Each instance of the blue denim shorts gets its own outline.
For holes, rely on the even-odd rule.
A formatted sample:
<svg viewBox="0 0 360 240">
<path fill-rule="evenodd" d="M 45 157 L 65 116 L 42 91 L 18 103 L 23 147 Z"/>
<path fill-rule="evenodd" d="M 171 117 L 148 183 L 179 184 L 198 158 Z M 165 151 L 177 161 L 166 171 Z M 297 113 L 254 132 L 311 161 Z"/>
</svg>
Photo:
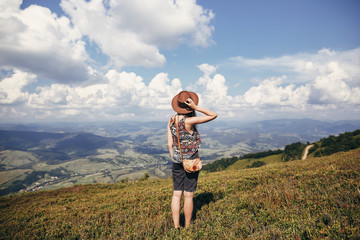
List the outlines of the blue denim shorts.
<svg viewBox="0 0 360 240">
<path fill-rule="evenodd" d="M 199 171 L 198 171 L 194 173 L 187 173 L 184 169 L 182 163 L 174 163 L 174 161 L 172 166 L 173 182 L 173 187 L 174 191 L 180 191 L 195 192 L 197 187 L 197 183 L 199 174 Z"/>
</svg>

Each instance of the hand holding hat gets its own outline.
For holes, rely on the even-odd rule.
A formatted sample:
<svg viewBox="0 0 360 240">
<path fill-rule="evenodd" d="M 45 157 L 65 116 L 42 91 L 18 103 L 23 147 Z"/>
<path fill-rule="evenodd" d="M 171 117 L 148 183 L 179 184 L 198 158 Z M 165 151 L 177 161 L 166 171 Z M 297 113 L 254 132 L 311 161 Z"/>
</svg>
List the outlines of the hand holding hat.
<svg viewBox="0 0 360 240">
<path fill-rule="evenodd" d="M 176 113 L 185 114 L 192 112 L 194 108 L 198 105 L 199 99 L 197 94 L 193 92 L 187 91 L 182 91 L 176 95 L 172 100 L 172 107 Z"/>
<path fill-rule="evenodd" d="M 194 109 L 192 110 L 197 110 L 195 108 L 197 107 L 197 103 L 196 105 L 195 102 L 190 98 L 188 98 L 185 102 L 185 104 L 187 104 L 189 108 Z"/>
</svg>

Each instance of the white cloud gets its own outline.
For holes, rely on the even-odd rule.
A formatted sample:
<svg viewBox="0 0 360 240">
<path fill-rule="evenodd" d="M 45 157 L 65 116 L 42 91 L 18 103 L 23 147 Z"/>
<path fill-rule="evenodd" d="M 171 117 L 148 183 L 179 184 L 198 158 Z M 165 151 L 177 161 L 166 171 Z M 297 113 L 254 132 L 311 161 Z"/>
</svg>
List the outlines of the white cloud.
<svg viewBox="0 0 360 240">
<path fill-rule="evenodd" d="M 19 6 L 21 5 L 22 1 L 23 0 L 11 0 L 5 1 L 7 0 L 3 0 L 1 1 L 0 2 L 0 11 L 2 14 L 1 16 L 5 18 L 9 17 L 10 16 L 15 12 L 19 11 Z"/>
<path fill-rule="evenodd" d="M 202 65 L 198 65 L 198 67 L 204 74 L 204 76 L 208 77 L 212 74 L 216 72 L 216 66 L 215 66 L 208 64 L 200 64 Z M 199 83 L 202 84 L 201 80 L 202 81 L 203 79 L 206 83 L 206 78 L 202 79 L 199 79 Z"/>
<path fill-rule="evenodd" d="M 197 83 L 198 87 L 199 86 L 204 88 L 200 90 L 202 99 L 200 100 L 204 102 L 200 103 L 205 105 L 205 106 L 221 108 L 219 109 L 223 110 L 229 110 L 228 106 L 232 98 L 231 96 L 228 96 L 228 86 L 226 85 L 226 81 L 224 77 L 220 74 L 215 74 L 216 70 L 216 67 L 208 64 L 202 64 L 197 67 L 203 72 L 204 76 L 200 77 Z M 212 77 L 213 73 L 215 75 Z"/>
<path fill-rule="evenodd" d="M 21 10 L 21 0 L 1 0 L 0 5 L 0 70 L 13 71 L 11 75 L 0 78 L 0 118 L 5 119 L 29 119 L 33 118 L 52 119 L 119 119 L 128 117 L 149 118 L 161 118 L 172 112 L 170 102 L 173 96 L 183 89 L 181 80 L 177 78 L 169 79 L 168 73 L 160 72 L 146 85 L 142 77 L 137 74 L 118 70 L 125 66 L 157 67 L 167 62 L 161 50 L 174 48 L 182 44 L 193 46 L 207 47 L 212 44 L 211 36 L 215 28 L 210 24 L 215 14 L 197 4 L 195 0 L 135 0 L 129 1 L 105 0 L 61 0 L 61 6 L 68 16 L 57 16 L 47 8 L 33 5 Z M 230 64 L 242 70 L 239 74 L 241 79 L 249 77 L 248 82 L 252 84 L 243 94 L 238 94 L 229 87 L 225 75 L 216 72 L 224 65 L 214 66 L 206 63 L 197 66 L 203 74 L 196 82 L 184 89 L 196 91 L 200 97 L 200 104 L 218 112 L 223 116 L 233 118 L 290 113 L 307 114 L 330 114 L 342 116 L 339 112 L 349 115 L 360 110 L 360 48 L 344 51 L 334 51 L 330 49 L 322 49 L 315 53 L 300 53 L 293 55 L 255 59 L 248 59 L 240 56 L 230 59 Z M 99 53 L 110 59 L 109 65 L 104 67 L 104 74 L 92 68 L 95 59 L 90 59 L 86 50 L 92 44 L 99 47 Z M 41 84 L 36 90 L 29 91 L 39 82 L 45 79 L 55 81 L 50 85 Z M 232 82 L 230 86 L 242 86 Z M 241 76 L 243 71 L 249 73 Z"/>
<path fill-rule="evenodd" d="M 157 109 L 167 109 L 167 110 L 171 109 L 170 104 L 172 97 L 176 95 L 181 89 L 181 83 L 179 79 L 174 79 L 170 82 L 169 77 L 168 79 L 168 74 L 164 73 L 159 73 L 153 78 L 149 84 L 149 87 L 150 97 L 147 102 L 143 102 L 142 106 L 145 106 L 145 104 L 151 103 L 150 107 L 151 106 L 152 106 Z"/>
<path fill-rule="evenodd" d="M 303 87 L 295 88 L 295 86 L 291 84 L 291 85 L 282 86 L 283 80 L 286 77 L 282 77 L 278 78 L 274 78 L 266 79 L 257 86 L 250 88 L 244 95 L 244 103 L 247 105 L 260 107 L 262 106 L 266 107 L 273 106 L 291 106 L 297 108 L 304 105 L 309 95 L 309 90 L 307 87 Z"/>
<path fill-rule="evenodd" d="M 32 82 L 36 81 L 36 76 L 32 74 L 25 73 L 18 70 L 15 70 L 12 76 L 8 77 L 6 77 L 0 81 L 0 105 L 9 105 L 20 104 L 26 102 L 29 95 L 27 92 L 23 92 L 22 89 L 27 85 Z"/>
<path fill-rule="evenodd" d="M 287 56 L 288 61 L 305 63 L 302 73 L 296 64 L 288 68 L 288 73 L 281 76 L 270 76 L 277 73 L 273 71 L 265 78 L 260 78 L 243 94 L 230 95 L 228 84 L 224 75 L 217 73 L 217 67 L 209 64 L 202 64 L 197 67 L 204 73 L 194 85 L 183 88 L 181 80 L 176 78 L 170 80 L 167 73 L 162 72 L 157 74 L 147 85 L 141 76 L 131 72 L 109 70 L 104 76 L 104 82 L 83 86 L 74 86 L 57 83 L 40 87 L 31 93 L 27 92 L 27 86 L 37 80 L 35 75 L 15 70 L 11 76 L 7 76 L 0 80 L 0 103 L 2 107 L 0 114 L 0 118 L 45 119 L 75 119 L 114 120 L 127 118 L 147 120 L 154 119 L 164 119 L 172 113 L 170 103 L 173 96 L 183 89 L 193 90 L 198 93 L 200 100 L 200 105 L 220 113 L 218 118 L 253 119 L 284 117 L 301 117 L 342 119 L 343 118 L 355 118 L 360 110 L 360 83 L 357 71 L 360 54 L 358 48 L 352 51 L 338 52 L 323 50 L 317 54 Z M 275 70 L 279 70 L 283 64 L 273 66 Z M 301 82 L 293 81 L 294 76 L 302 80 Z M 324 57 L 324 53 L 330 56 L 328 60 Z M 282 62 L 277 59 L 272 59 L 276 62 Z"/>
<path fill-rule="evenodd" d="M 106 80 L 102 73 L 94 69 L 103 64 L 100 59 L 91 59 L 87 53 L 96 58 L 92 53 L 94 46 L 98 47 L 98 54 L 103 54 L 111 60 L 105 71 L 112 67 L 118 69 L 124 66 L 137 66 L 154 67 L 163 65 L 166 60 L 160 49 L 176 47 L 183 44 L 205 47 L 212 43 L 211 36 L 214 29 L 209 23 L 214 17 L 212 12 L 201 7 L 192 0 L 173 1 L 163 0 L 146 1 L 142 0 L 127 1 L 77 0 L 61 0 L 61 6 L 68 16 L 58 16 L 47 8 L 36 5 L 31 5 L 25 9 L 20 9 L 21 0 L 1 0 L 0 5 L 0 68 L 17 69 L 35 74 L 42 79 L 47 79 L 62 84 L 76 84 L 81 83 L 92 84 Z"/>
<path fill-rule="evenodd" d="M 71 89 L 68 85 L 58 84 L 53 84 L 50 86 L 43 87 L 39 87 L 36 89 L 40 92 L 38 93 L 34 93 L 30 95 L 29 99 L 29 103 L 32 107 L 44 109 L 51 109 L 55 107 L 56 106 L 65 106 L 68 104 L 67 97 Z"/>
<path fill-rule="evenodd" d="M 315 104 L 329 104 L 334 103 L 349 102 L 353 97 L 353 91 L 351 87 L 345 82 L 348 76 L 342 68 L 340 68 L 338 62 L 330 62 L 327 66 L 322 69 L 322 74 L 316 77 L 314 81 L 311 84 L 311 90 L 312 92 L 310 101 Z"/>
<path fill-rule="evenodd" d="M 246 114 L 248 119 L 254 116 L 282 117 L 301 116 L 306 116 L 314 118 L 318 116 L 333 118 L 354 118 L 360 110 L 360 69 L 360 48 L 347 51 L 332 51 L 328 49 L 323 49 L 313 55 L 304 53 L 276 58 L 254 59 L 248 59 L 241 57 L 233 58 L 231 63 L 248 71 L 254 70 L 255 75 L 260 68 L 268 74 L 266 78 L 254 77 L 253 85 L 244 94 L 229 96 L 228 87 L 224 76 L 219 74 L 213 76 L 218 68 L 207 64 L 203 64 L 197 67 L 205 74 L 198 80 L 197 85 L 206 87 L 201 92 L 203 100 L 227 117 L 240 119 Z"/>
<path fill-rule="evenodd" d="M 332 51 L 328 49 L 323 49 L 314 54 L 306 54 L 304 53 L 291 56 L 284 56 L 277 58 L 251 59 L 247 59 L 240 57 L 232 58 L 233 63 L 239 67 L 253 69 L 266 69 L 274 73 L 285 74 L 283 78 L 272 78 L 261 81 L 258 85 L 251 88 L 244 94 L 245 100 L 249 104 L 258 106 L 272 104 L 280 105 L 303 106 L 307 105 L 307 107 L 322 105 L 329 106 L 343 104 L 360 104 L 359 92 L 360 78 L 360 48 L 347 51 Z"/>
<path fill-rule="evenodd" d="M 17 68 L 34 73 L 40 77 L 64 83 L 79 82 L 86 81 L 89 77 L 89 69 L 85 63 L 88 57 L 85 48 L 85 43 L 81 40 L 82 36 L 76 28 L 72 27 L 69 19 L 65 17 L 58 17 L 47 8 L 41 7 L 36 5 L 32 5 L 23 10 L 19 9 L 21 1 L 5 0 L 0 6 L 0 66 L 5 67 Z"/>
<path fill-rule="evenodd" d="M 293 78 L 287 80 L 292 82 L 296 82 L 300 83 L 307 82 L 314 79 L 319 75 L 328 72 L 328 67 L 329 63 L 334 62 L 338 64 L 340 69 L 346 74 L 348 75 L 347 81 L 359 84 L 360 82 L 360 68 L 356 67 L 360 65 L 360 48 L 356 48 L 348 51 L 332 51 L 328 49 L 323 49 L 314 54 L 308 53 L 302 53 L 284 56 L 258 59 L 247 59 L 240 56 L 231 58 L 227 64 L 233 65 L 239 68 L 255 71 L 279 72 L 282 75 L 287 74 L 291 74 Z"/>
<path fill-rule="evenodd" d="M 154 67 L 163 65 L 166 61 L 164 56 L 159 52 L 159 47 L 175 47 L 182 43 L 186 43 L 197 46 L 208 46 L 211 42 L 211 35 L 214 29 L 210 22 L 214 16 L 212 12 L 204 9 L 192 0 L 171 1 L 167 0 L 158 0 L 146 1 L 142 0 L 122 1 L 108 0 L 110 1 L 94 0 L 90 1 L 76 0 L 62 0 L 61 5 L 65 12 L 70 16 L 75 26 L 80 30 L 82 34 L 87 36 L 98 45 L 105 54 L 109 56 L 116 67 L 131 66 L 137 66 Z"/>
<path fill-rule="evenodd" d="M 22 88 L 36 79 L 34 75 L 29 76 L 25 73 L 16 73 L 11 76 L 0 81 L 0 96 L 4 95 L 1 100 L 3 104 L 10 103 L 21 100 L 23 104 L 16 108 L 9 108 L 1 113 L 1 117 L 5 117 L 9 112 L 20 108 L 25 110 L 29 117 L 36 119 L 44 119 L 49 118 L 53 119 L 82 118 L 100 120 L 111 120 L 119 118 L 136 117 L 149 119 L 168 114 L 171 108 L 170 104 L 172 97 L 182 89 L 180 79 L 169 80 L 167 73 L 160 73 L 155 76 L 147 86 L 144 82 L 142 78 L 134 73 L 122 72 L 118 72 L 114 70 L 110 70 L 105 76 L 106 81 L 100 84 L 95 84 L 87 86 L 73 86 L 55 83 L 47 86 L 38 87 L 34 93 L 27 92 Z M 11 117 L 18 116 L 18 111 L 11 114 Z M 15 84 L 18 89 L 11 89 Z M 24 76 L 27 76 L 27 81 L 24 80 Z M 2 86 L 8 86 L 3 89 Z"/>
</svg>

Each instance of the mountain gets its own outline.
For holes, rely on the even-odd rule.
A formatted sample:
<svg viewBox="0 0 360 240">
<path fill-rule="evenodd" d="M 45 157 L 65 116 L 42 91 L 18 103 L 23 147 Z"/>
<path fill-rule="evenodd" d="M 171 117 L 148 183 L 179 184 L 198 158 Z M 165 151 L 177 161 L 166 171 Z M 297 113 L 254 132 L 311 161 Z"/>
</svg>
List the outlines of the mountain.
<svg viewBox="0 0 360 240">
<path fill-rule="evenodd" d="M 261 131 L 266 131 L 270 132 L 272 131 L 276 132 L 278 131 L 292 133 L 301 133 L 305 135 L 320 135 L 339 134 L 339 133 L 352 131 L 359 128 L 360 121 L 346 121 L 328 122 L 316 120 L 308 119 L 280 119 L 278 120 L 270 120 L 258 122 L 253 124 L 257 128 L 263 130 Z"/>
<path fill-rule="evenodd" d="M 60 187 L 87 182 L 115 182 L 127 177 L 137 178 L 141 173 L 141 169 L 146 169 L 150 172 L 159 177 L 166 177 L 167 169 L 162 170 L 168 161 L 167 157 L 168 154 L 163 147 L 155 146 L 151 144 L 142 145 L 133 141 L 125 140 L 129 137 L 118 137 L 114 138 L 98 136 L 90 133 L 57 133 L 35 132 L 0 130 L 0 195 L 2 195 L 21 190 L 30 191 L 37 189 L 53 187 Z M 138 136 L 135 139 L 139 142 L 142 137 Z"/>
<path fill-rule="evenodd" d="M 193 225 L 178 231 L 173 228 L 171 213 L 172 179 L 144 179 L 134 182 L 121 181 L 111 184 L 94 184 L 80 185 L 55 190 L 0 197 L 0 239 L 7 239 L 213 239 L 360 239 L 360 197 L 359 193 L 360 171 L 360 148 L 345 153 L 341 152 L 330 156 L 270 164 L 257 168 L 251 168 L 210 173 L 201 172 L 197 190 L 194 197 Z M 181 223 L 184 223 L 183 213 L 181 213 Z"/>
<path fill-rule="evenodd" d="M 279 119 L 249 122 L 229 121 L 223 121 L 216 119 L 216 120 L 200 126 L 204 129 L 216 129 L 220 130 L 229 129 L 239 129 L 251 131 L 257 130 L 261 132 L 268 132 L 287 133 L 285 132 L 305 133 L 309 132 L 313 134 L 321 135 L 321 137 L 355 130 L 360 128 L 360 120 L 348 120 L 329 122 L 331 121 L 322 121 L 304 118 L 306 119 Z M 155 133 L 158 130 L 164 130 L 168 121 L 154 121 L 148 122 L 130 121 L 108 122 L 91 122 L 71 123 L 67 122 L 63 123 L 42 123 L 22 124 L 0 123 L 0 129 L 14 131 L 40 132 L 59 133 L 71 133 L 86 132 L 105 137 L 116 137 L 138 132 L 142 130 L 154 130 Z"/>
<path fill-rule="evenodd" d="M 20 190 L 31 191 L 35 189 L 44 189 L 59 188 L 76 184 L 91 183 L 109 183 L 129 179 L 141 178 L 143 174 L 147 173 L 152 177 L 168 178 L 171 173 L 169 156 L 166 144 L 166 122 L 114 122 L 112 123 L 82 123 L 40 124 L 0 124 L 0 133 L 0 195 L 16 192 Z M 308 119 L 280 119 L 243 124 L 236 122 L 229 122 L 215 121 L 198 126 L 203 142 L 200 152 L 201 158 L 205 164 L 221 158 L 228 158 L 241 156 L 245 154 L 284 148 L 287 144 L 297 142 L 313 142 L 333 134 L 337 134 L 346 128 L 351 131 L 360 128 L 360 121 L 325 122 Z"/>
</svg>

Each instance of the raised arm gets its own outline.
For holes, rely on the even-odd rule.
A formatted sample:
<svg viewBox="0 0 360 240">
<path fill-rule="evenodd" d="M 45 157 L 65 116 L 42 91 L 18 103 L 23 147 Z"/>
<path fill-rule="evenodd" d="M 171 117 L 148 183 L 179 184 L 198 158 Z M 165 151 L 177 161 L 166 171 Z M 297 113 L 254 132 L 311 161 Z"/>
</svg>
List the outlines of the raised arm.
<svg viewBox="0 0 360 240">
<path fill-rule="evenodd" d="M 193 125 L 204 123 L 212 120 L 216 118 L 217 117 L 217 113 L 214 112 L 205 108 L 197 106 L 190 97 L 185 103 L 192 109 L 193 109 L 202 113 L 206 115 L 205 116 L 197 117 L 191 117 L 186 119 L 186 124 Z"/>
</svg>

